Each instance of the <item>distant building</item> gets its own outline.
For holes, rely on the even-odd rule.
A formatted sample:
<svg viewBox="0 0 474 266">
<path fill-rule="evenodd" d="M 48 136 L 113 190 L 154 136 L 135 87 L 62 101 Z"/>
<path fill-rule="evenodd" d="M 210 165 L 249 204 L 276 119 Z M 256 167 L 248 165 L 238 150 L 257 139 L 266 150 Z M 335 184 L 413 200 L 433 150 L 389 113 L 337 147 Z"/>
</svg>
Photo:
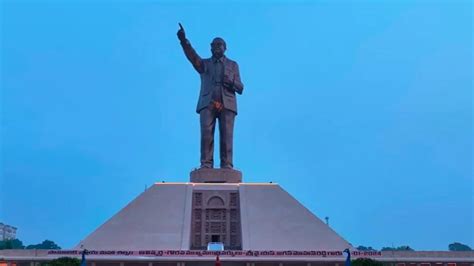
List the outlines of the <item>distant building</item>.
<svg viewBox="0 0 474 266">
<path fill-rule="evenodd" d="M 16 239 L 16 232 L 17 228 L 12 226 L 1 223 L 0 224 L 0 241 L 6 240 L 9 239 Z"/>
</svg>

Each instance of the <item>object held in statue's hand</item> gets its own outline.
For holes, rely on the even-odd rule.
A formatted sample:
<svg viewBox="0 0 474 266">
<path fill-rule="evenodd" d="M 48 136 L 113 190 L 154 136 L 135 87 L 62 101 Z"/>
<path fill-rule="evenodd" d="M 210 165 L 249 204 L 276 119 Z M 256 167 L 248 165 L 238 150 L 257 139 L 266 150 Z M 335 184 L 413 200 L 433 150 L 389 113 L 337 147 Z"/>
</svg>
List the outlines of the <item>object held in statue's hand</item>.
<svg viewBox="0 0 474 266">
<path fill-rule="evenodd" d="M 217 101 L 212 100 L 214 101 L 212 101 L 212 106 L 215 110 L 219 112 L 222 111 L 223 108 L 223 104 L 221 102 Z"/>
</svg>

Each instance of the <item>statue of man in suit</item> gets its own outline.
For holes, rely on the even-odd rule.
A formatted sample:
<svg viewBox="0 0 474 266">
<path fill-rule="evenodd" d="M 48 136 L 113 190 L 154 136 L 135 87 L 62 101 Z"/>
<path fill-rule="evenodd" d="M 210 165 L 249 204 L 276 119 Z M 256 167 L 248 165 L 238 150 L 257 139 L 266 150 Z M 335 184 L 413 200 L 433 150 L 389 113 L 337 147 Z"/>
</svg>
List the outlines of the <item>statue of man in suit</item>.
<svg viewBox="0 0 474 266">
<path fill-rule="evenodd" d="M 237 113 L 236 93 L 242 94 L 244 86 L 241 81 L 239 71 L 238 64 L 225 56 L 226 44 L 224 40 L 218 37 L 213 39 L 211 46 L 212 58 L 203 59 L 198 55 L 186 38 L 184 29 L 180 23 L 180 28 L 177 33 L 177 35 L 186 56 L 200 76 L 201 80 L 200 92 L 198 101 L 196 111 L 200 116 L 201 138 L 201 168 L 213 168 L 214 134 L 217 119 L 219 123 L 220 145 L 220 164 L 221 168 L 233 168 L 233 134 L 234 120 Z"/>
</svg>

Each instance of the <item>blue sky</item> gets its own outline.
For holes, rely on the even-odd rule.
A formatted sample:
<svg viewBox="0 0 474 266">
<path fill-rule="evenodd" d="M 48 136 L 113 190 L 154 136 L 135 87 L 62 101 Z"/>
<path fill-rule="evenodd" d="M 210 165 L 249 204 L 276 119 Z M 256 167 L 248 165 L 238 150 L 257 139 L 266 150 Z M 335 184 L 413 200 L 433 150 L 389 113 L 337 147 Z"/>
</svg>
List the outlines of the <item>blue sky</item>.
<svg viewBox="0 0 474 266">
<path fill-rule="evenodd" d="M 472 3 L 467 1 L 322 1 L 292 3 L 281 1 L 253 3 L 249 1 L 224 5 L 216 2 L 104 1 L 8 1 L 1 2 L 1 142 L 0 221 L 18 227 L 18 236 L 26 245 L 52 239 L 64 248 L 71 248 L 155 181 L 185 182 L 189 180 L 189 171 L 199 165 L 199 123 L 195 111 L 200 79 L 184 56 L 176 36 L 179 21 L 185 27 L 188 38 L 202 57 L 210 56 L 209 42 L 217 35 L 227 40 L 227 55 L 239 63 L 245 91 L 238 99 L 239 111 L 235 126 L 235 166 L 243 172 L 245 182 L 277 182 L 320 218 L 330 217 L 330 225 L 352 244 L 376 247 L 408 245 L 418 250 L 445 250 L 454 240 L 474 247 L 472 63 Z"/>
</svg>

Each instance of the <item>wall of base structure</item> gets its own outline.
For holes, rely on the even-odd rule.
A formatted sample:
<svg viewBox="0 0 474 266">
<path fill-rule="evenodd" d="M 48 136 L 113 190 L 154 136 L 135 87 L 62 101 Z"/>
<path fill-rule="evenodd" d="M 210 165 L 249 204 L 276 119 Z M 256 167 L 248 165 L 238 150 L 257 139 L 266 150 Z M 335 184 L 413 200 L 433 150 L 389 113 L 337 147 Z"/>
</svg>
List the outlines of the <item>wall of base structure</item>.
<svg viewBox="0 0 474 266">
<path fill-rule="evenodd" d="M 223 242 L 228 250 L 272 250 L 279 251 L 294 250 L 298 251 L 311 250 L 336 250 L 341 251 L 347 248 L 352 248 L 350 244 L 277 184 L 243 183 L 214 184 L 202 183 L 156 183 L 132 201 L 78 244 L 75 249 L 103 250 L 201 250 L 206 248 L 208 242 Z"/>
<path fill-rule="evenodd" d="M 98 262 L 90 261 L 86 264 L 89 266 L 215 266 L 215 261 L 162 261 L 158 262 L 154 261 L 147 262 L 139 261 L 96 261 Z M 221 265 L 226 266 L 344 266 L 344 261 L 320 261 L 316 262 L 300 261 L 242 261 L 231 261 L 221 260 Z M 450 261 L 429 261 L 421 262 L 399 261 L 383 261 L 384 266 L 474 266 L 474 261 L 462 262 L 455 260 Z M 40 266 L 42 261 L 0 261 L 0 266 Z"/>
</svg>

